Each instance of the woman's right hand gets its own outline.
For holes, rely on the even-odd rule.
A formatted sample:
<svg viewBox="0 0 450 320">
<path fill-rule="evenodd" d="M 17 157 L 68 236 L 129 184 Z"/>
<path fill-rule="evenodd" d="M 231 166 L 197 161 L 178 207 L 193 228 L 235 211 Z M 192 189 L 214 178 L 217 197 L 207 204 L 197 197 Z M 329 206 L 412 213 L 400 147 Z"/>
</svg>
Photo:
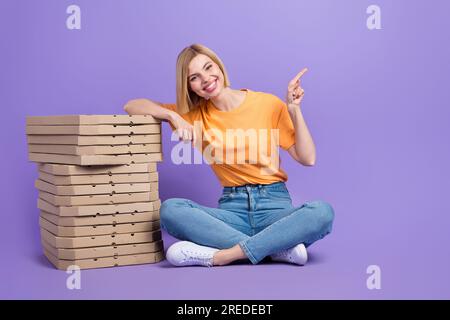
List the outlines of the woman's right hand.
<svg viewBox="0 0 450 320">
<path fill-rule="evenodd" d="M 171 121 L 174 127 L 175 127 L 180 140 L 187 141 L 191 141 L 193 146 L 196 138 L 195 134 L 194 127 L 188 122 L 179 115 L 176 112 L 172 120 Z"/>
</svg>

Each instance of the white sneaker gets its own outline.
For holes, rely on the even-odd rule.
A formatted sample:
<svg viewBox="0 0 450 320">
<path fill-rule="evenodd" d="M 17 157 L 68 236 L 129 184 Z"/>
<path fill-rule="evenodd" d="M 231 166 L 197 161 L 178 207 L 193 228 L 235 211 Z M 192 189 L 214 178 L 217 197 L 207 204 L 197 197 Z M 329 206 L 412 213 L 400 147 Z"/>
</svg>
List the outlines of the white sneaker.
<svg viewBox="0 0 450 320">
<path fill-rule="evenodd" d="M 192 242 L 186 241 L 180 241 L 175 243 L 169 247 L 166 253 L 166 258 L 172 265 L 177 266 L 186 266 L 199 265 L 203 266 L 212 267 L 213 265 L 213 257 L 215 252 L 220 250 L 213 248 L 199 245 Z"/>
<path fill-rule="evenodd" d="M 272 260 L 276 261 L 285 262 L 301 265 L 302 265 L 306 264 L 308 257 L 306 248 L 303 243 L 301 243 L 289 249 L 283 250 L 270 256 Z"/>
</svg>

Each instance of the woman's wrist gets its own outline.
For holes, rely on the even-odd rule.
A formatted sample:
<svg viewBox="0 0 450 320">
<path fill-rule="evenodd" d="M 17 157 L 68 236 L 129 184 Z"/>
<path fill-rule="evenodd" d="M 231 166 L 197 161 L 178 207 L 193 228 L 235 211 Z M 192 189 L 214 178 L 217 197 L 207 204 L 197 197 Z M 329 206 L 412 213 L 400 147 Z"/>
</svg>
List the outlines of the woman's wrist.
<svg viewBox="0 0 450 320">
<path fill-rule="evenodd" d="M 178 120 L 179 114 L 177 112 L 170 110 L 169 109 L 167 115 L 166 120 L 171 122 L 173 124 Z"/>
<path fill-rule="evenodd" d="M 301 109 L 300 104 L 291 103 L 287 103 L 287 106 L 288 110 L 290 113 L 295 112 L 301 111 Z"/>
</svg>

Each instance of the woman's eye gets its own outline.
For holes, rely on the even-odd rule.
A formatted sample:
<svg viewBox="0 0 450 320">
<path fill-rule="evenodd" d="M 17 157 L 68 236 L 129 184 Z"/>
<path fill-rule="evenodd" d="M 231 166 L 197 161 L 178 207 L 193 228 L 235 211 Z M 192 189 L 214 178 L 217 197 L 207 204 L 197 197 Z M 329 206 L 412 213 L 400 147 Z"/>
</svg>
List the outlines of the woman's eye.
<svg viewBox="0 0 450 320">
<path fill-rule="evenodd" d="M 207 70 L 211 68 L 212 66 L 213 65 L 209 65 L 206 69 Z"/>
<path fill-rule="evenodd" d="M 190 78 L 190 80 L 191 82 L 195 80 L 196 78 L 197 77 L 194 77 Z"/>
</svg>

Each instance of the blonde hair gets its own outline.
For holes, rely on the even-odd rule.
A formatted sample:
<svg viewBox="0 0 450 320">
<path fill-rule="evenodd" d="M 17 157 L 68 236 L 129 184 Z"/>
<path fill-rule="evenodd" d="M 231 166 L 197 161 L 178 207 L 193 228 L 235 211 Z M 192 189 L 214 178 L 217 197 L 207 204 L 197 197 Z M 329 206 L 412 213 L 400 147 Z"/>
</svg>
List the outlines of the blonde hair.
<svg viewBox="0 0 450 320">
<path fill-rule="evenodd" d="M 192 44 L 181 51 L 177 58 L 176 71 L 176 104 L 178 112 L 182 114 L 186 113 L 196 108 L 201 103 L 206 101 L 204 98 L 199 96 L 189 88 L 188 79 L 188 70 L 189 64 L 193 58 L 200 54 L 208 56 L 212 61 L 218 65 L 222 72 L 224 77 L 224 87 L 229 87 L 230 85 L 229 78 L 223 63 L 217 55 L 217 54 L 207 47 L 200 44 Z"/>
</svg>

